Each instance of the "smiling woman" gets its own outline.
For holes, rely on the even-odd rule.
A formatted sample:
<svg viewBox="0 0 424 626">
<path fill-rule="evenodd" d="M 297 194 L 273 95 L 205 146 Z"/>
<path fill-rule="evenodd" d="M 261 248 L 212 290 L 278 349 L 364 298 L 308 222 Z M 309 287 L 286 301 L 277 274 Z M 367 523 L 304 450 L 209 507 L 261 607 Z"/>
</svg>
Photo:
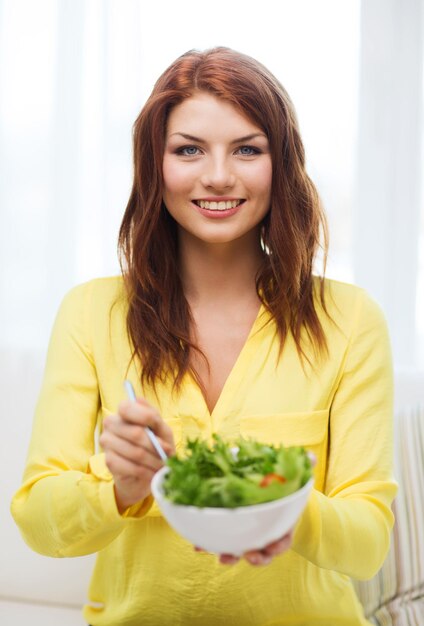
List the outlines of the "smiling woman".
<svg viewBox="0 0 424 626">
<path fill-rule="evenodd" d="M 312 267 L 319 246 L 323 248 L 325 265 L 327 242 L 326 221 L 317 192 L 305 169 L 305 156 L 293 105 L 286 91 L 273 75 L 257 61 L 225 48 L 218 48 L 208 54 L 191 52 L 184 55 L 161 76 L 134 126 L 134 185 L 120 231 L 120 248 L 127 265 L 125 276 L 129 290 L 149 306 L 129 306 L 128 325 L 137 354 L 143 363 L 142 379 L 154 385 L 156 380 L 178 365 L 174 385 L 178 389 L 189 367 L 203 393 L 207 394 L 200 372 L 202 348 L 212 335 L 217 319 L 210 304 L 211 296 L 224 316 L 218 326 L 228 328 L 228 314 L 232 317 L 233 346 L 227 365 L 219 370 L 228 373 L 255 319 L 261 302 L 265 304 L 276 322 L 282 346 L 289 329 L 300 355 L 307 358 L 301 338 L 302 328 L 308 329 L 315 350 L 325 353 L 326 341 L 314 302 Z M 197 206 L 196 202 L 227 198 L 245 201 L 225 216 Z M 319 301 L 325 309 L 323 283 L 318 280 Z M 215 247 L 198 246 L 200 232 Z M 208 286 L 202 298 L 195 281 Z M 224 354 L 229 353 L 227 336 L 222 341 Z M 196 267 L 198 276 L 193 280 L 188 267 Z M 203 359 L 205 373 L 209 371 L 208 362 Z M 225 375 L 217 373 L 222 387 Z M 169 250 L 170 258 L 164 256 L 163 249 Z M 154 278 L 147 270 L 154 267 Z M 179 265 L 170 257 L 179 257 Z M 214 381 L 213 373 L 206 376 Z"/>
<path fill-rule="evenodd" d="M 388 550 L 393 519 L 390 506 L 397 489 L 392 477 L 391 369 L 390 348 L 385 322 L 379 308 L 362 289 L 311 274 L 321 237 L 326 251 L 326 222 L 315 187 L 306 173 L 304 152 L 291 99 L 275 77 L 255 59 L 223 47 L 202 52 L 191 51 L 176 60 L 159 79 L 134 125 L 134 182 L 119 234 L 122 276 L 94 280 L 74 288 L 65 298 L 54 325 L 23 484 L 13 499 L 12 513 L 30 547 L 49 556 L 74 556 L 99 552 L 84 616 L 94 626 L 172 625 L 257 626 L 284 624 L 363 626 L 367 623 L 349 578 L 369 578 L 379 569 Z M 168 526 L 151 494 L 151 479 L 163 465 L 146 433 L 145 426 L 154 431 L 167 455 L 184 454 L 192 438 L 211 443 L 217 434 L 226 445 L 249 437 L 265 445 L 305 447 L 315 458 L 314 487 L 299 521 L 281 538 L 239 555 L 200 553 Z M 122 381 L 128 377 L 135 383 L 138 402 L 122 402 Z M 95 448 L 95 430 L 99 424 L 101 452 Z"/>
<path fill-rule="evenodd" d="M 205 92 L 196 93 L 175 107 L 169 115 L 163 164 L 164 190 L 163 198 L 166 207 L 178 224 L 180 242 L 184 238 L 183 248 L 188 245 L 192 236 L 211 243 L 223 243 L 242 238 L 248 248 L 256 246 L 259 255 L 260 226 L 270 207 L 272 172 L 271 156 L 266 135 L 247 118 L 236 110 L 233 105 Z M 194 139 L 195 134 L 203 138 L 195 140 L 197 144 L 187 145 L 187 138 Z M 244 145 L 249 139 L 250 145 Z"/>
</svg>

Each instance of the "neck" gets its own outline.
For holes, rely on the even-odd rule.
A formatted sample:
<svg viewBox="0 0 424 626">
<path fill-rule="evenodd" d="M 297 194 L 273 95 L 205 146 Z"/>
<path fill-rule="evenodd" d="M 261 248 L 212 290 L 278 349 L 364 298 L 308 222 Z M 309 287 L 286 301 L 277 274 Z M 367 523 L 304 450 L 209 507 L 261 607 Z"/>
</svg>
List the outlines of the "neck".
<svg viewBox="0 0 424 626">
<path fill-rule="evenodd" d="M 263 258 L 263 254 L 258 236 L 247 241 L 242 239 L 228 243 L 208 244 L 185 234 L 180 239 L 180 250 L 179 259 L 184 292 L 191 306 L 207 305 L 212 302 L 225 305 L 257 298 L 255 282 L 255 278 Z"/>
</svg>

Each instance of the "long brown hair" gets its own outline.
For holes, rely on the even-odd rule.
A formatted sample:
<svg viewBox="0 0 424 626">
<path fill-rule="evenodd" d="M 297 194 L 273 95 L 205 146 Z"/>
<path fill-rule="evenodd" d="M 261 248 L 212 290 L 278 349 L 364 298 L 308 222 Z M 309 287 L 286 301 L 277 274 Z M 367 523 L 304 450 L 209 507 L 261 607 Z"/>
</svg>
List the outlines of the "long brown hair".
<svg viewBox="0 0 424 626">
<path fill-rule="evenodd" d="M 269 142 L 272 161 L 271 207 L 263 221 L 261 231 L 264 261 L 256 277 L 256 289 L 259 297 L 274 319 L 278 330 L 281 351 L 288 333 L 292 333 L 300 358 L 306 357 L 302 332 L 303 328 L 316 354 L 324 354 L 327 350 L 326 338 L 314 304 L 313 263 L 323 235 L 324 275 L 328 241 L 326 221 L 316 189 L 305 170 L 305 156 L 294 108 L 284 88 L 264 66 L 250 57 L 227 48 L 219 47 L 204 52 L 190 51 L 181 56 L 161 75 L 134 125 L 133 132 L 134 166 L 134 183 L 119 232 L 118 250 L 129 302 L 127 328 L 134 350 L 142 365 L 142 382 L 153 384 L 171 375 L 178 390 L 186 372 L 190 371 L 201 387 L 201 382 L 191 363 L 191 350 L 198 350 L 192 339 L 193 318 L 183 291 L 177 260 L 178 252 L 177 224 L 164 206 L 162 165 L 167 121 L 170 110 L 197 91 L 205 91 L 229 102 L 265 132 Z M 325 310 L 323 279 L 321 277 L 319 291 L 321 303 Z"/>
</svg>

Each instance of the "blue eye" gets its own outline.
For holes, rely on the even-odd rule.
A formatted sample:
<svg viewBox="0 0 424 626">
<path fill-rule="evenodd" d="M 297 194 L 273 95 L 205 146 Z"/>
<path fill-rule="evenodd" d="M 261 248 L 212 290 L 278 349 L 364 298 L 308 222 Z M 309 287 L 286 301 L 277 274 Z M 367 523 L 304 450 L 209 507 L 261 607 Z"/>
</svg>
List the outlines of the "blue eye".
<svg viewBox="0 0 424 626">
<path fill-rule="evenodd" d="M 249 146 L 245 145 L 247 146 L 242 146 L 238 149 L 239 153 L 243 156 L 252 156 L 261 152 L 259 149 L 253 146 Z"/>
<path fill-rule="evenodd" d="M 195 156 L 198 154 L 198 150 L 200 150 L 195 146 L 184 146 L 176 150 L 177 154 L 180 154 L 184 156 Z"/>
</svg>

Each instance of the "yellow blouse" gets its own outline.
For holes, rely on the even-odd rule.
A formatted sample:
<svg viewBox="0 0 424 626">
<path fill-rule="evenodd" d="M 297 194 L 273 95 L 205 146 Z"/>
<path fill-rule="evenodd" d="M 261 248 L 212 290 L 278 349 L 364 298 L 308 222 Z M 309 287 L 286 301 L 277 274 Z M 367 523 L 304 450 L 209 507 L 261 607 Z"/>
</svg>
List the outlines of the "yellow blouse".
<svg viewBox="0 0 424 626">
<path fill-rule="evenodd" d="M 288 625 L 357 626 L 367 624 L 349 578 L 370 579 L 382 564 L 388 549 L 394 519 L 390 507 L 398 487 L 392 477 L 392 365 L 387 329 L 380 309 L 361 288 L 334 281 L 326 280 L 327 307 L 332 321 L 317 307 L 329 343 L 330 357 L 320 362 L 311 350 L 312 367 L 301 365 L 292 337 L 288 338 L 279 362 L 275 324 L 262 306 L 211 415 L 199 388 L 188 374 L 178 397 L 172 396 L 171 383 L 159 385 L 157 398 L 150 387 L 141 389 L 139 364 L 133 362 L 127 372 L 131 351 L 126 331 L 126 303 L 121 276 L 94 280 L 72 289 L 63 300 L 53 329 L 23 482 L 12 501 L 12 513 L 29 547 L 45 555 L 60 557 L 98 553 L 84 616 L 88 624 L 111 626 L 257 626 Z M 123 381 L 127 376 L 133 381 L 136 391 L 157 407 L 172 428 L 179 449 L 187 437 L 210 438 L 216 432 L 229 441 L 241 435 L 266 442 L 305 446 L 316 454 L 315 487 L 296 528 L 292 548 L 267 566 L 255 567 L 243 560 L 233 567 L 220 564 L 215 555 L 195 552 L 192 546 L 173 531 L 161 515 L 151 496 L 120 515 L 115 504 L 112 477 L 95 442 L 96 428 L 124 397 Z"/>
</svg>

